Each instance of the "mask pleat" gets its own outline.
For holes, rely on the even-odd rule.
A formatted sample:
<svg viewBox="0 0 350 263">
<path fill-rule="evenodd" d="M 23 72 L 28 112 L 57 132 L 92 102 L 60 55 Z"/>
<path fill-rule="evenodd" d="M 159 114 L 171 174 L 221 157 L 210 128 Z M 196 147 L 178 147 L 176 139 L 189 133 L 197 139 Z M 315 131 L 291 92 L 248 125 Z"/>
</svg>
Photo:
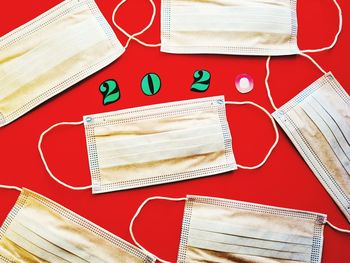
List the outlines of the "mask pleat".
<svg viewBox="0 0 350 263">
<path fill-rule="evenodd" d="M 337 123 L 330 113 L 317 99 L 313 98 L 313 101 L 309 103 L 322 118 L 323 122 L 326 124 L 333 134 L 336 139 L 339 143 L 347 157 L 350 158 L 350 142 L 349 142 L 347 137 L 350 137 L 350 132 L 349 134 L 350 129 L 343 130 L 340 128 L 346 126 L 346 123 L 343 125 Z M 349 106 L 349 110 L 350 112 L 350 108 Z"/>
<path fill-rule="evenodd" d="M 117 147 L 120 145 L 118 143 L 114 143 L 114 145 L 107 150 L 105 146 L 101 151 L 101 154 L 110 155 L 114 155 L 118 154 L 118 157 L 122 158 L 125 156 L 134 155 L 135 153 L 140 155 L 150 153 L 162 151 L 169 151 L 184 148 L 195 147 L 203 145 L 203 141 L 206 141 L 208 145 L 222 139 L 222 133 L 218 132 L 219 133 L 214 133 L 202 135 L 197 135 L 196 137 L 194 133 L 192 137 L 188 135 L 183 138 L 179 137 L 172 139 L 168 139 L 167 136 L 158 135 L 148 136 L 148 138 L 144 138 L 143 136 L 135 136 L 135 139 L 131 139 L 136 143 L 134 144 L 130 143 L 130 147 L 127 146 L 123 147 Z M 187 132 L 194 132 L 190 128 Z M 151 142 L 147 143 L 148 139 Z M 136 146 L 131 146 L 131 144 L 134 145 Z M 172 136 L 173 134 L 169 135 Z"/>
<path fill-rule="evenodd" d="M 346 153 L 347 151 L 350 156 L 350 147 L 347 143 L 345 139 L 338 130 L 338 134 L 337 131 L 336 124 L 335 127 L 330 126 L 333 122 L 327 123 L 322 115 L 315 109 L 317 108 L 313 106 L 315 102 L 311 103 L 305 101 L 301 106 L 305 112 L 314 123 L 327 141 L 329 145 L 333 152 L 336 156 L 344 169 L 350 174 L 350 162 L 349 158 Z M 340 143 L 343 142 L 343 145 Z"/>
<path fill-rule="evenodd" d="M 212 8 L 208 10 L 199 5 L 198 7 L 190 11 L 187 7 L 177 7 L 176 10 L 172 17 L 174 22 L 172 30 L 179 32 L 183 32 L 192 31 L 192 32 L 203 31 L 211 32 L 214 37 L 216 32 L 264 32 L 273 34 L 275 33 L 288 35 L 291 31 L 291 21 L 285 18 L 290 17 L 290 11 L 281 8 L 247 7 Z M 242 21 L 246 21 L 243 24 Z"/>
<path fill-rule="evenodd" d="M 0 242 L 0 260 L 4 260 L 4 262 L 22 262 L 41 263 L 46 263 L 47 261 L 41 258 L 40 258 L 29 252 L 6 237 L 2 236 Z"/>
<path fill-rule="evenodd" d="M 48 256 L 58 258 L 62 262 L 73 262 L 86 263 L 87 261 L 82 257 L 80 257 L 71 252 L 63 246 L 63 247 L 59 244 L 61 242 L 55 243 L 55 238 L 50 238 L 50 233 L 46 231 L 44 236 L 40 235 L 42 231 L 37 232 L 38 228 L 37 226 L 28 226 L 24 225 L 18 220 L 13 223 L 6 236 L 11 240 L 16 243 L 22 247 L 27 247 L 27 250 L 37 256 L 42 258 L 46 258 L 50 261 L 56 262 L 55 260 L 51 260 Z M 26 246 L 22 242 L 26 242 Z"/>
<path fill-rule="evenodd" d="M 221 151 L 217 152 L 202 154 L 197 154 L 190 157 L 181 157 L 163 160 L 159 160 L 150 162 L 126 165 L 122 166 L 113 166 L 106 168 L 100 168 L 100 173 L 103 175 L 100 180 L 102 185 L 106 184 L 107 186 L 106 190 L 118 190 L 130 185 L 130 188 L 140 187 L 147 185 L 157 184 L 158 180 L 161 180 L 160 183 L 174 182 L 211 174 L 212 173 L 219 173 L 225 169 L 230 170 L 236 168 L 227 167 L 227 161 L 224 156 L 226 152 Z M 163 175 L 168 175 L 165 177 L 163 182 Z M 210 172 L 212 170 L 215 172 Z"/>
<path fill-rule="evenodd" d="M 118 115 L 111 113 L 106 118 L 98 117 L 94 122 L 94 135 L 100 139 L 112 137 L 118 135 L 127 138 L 130 136 L 151 134 L 158 133 L 174 132 L 188 129 L 189 128 L 209 128 L 216 125 L 218 122 L 217 118 L 218 112 L 218 108 L 208 105 L 188 105 L 188 108 L 183 106 L 179 107 L 173 107 L 155 108 L 154 110 L 152 105 L 149 109 L 142 110 L 141 106 L 139 111 L 135 110 L 135 112 L 131 110 L 123 114 L 123 109 Z"/>
<path fill-rule="evenodd" d="M 311 159 L 314 157 L 309 157 L 315 164 L 314 164 L 318 171 L 323 171 L 331 176 L 331 180 L 336 183 L 340 185 L 342 189 L 348 193 L 350 193 L 350 178 L 348 172 L 344 168 L 342 164 L 334 153 L 331 147 L 325 137 L 319 129 L 303 110 L 301 110 L 300 106 L 293 109 L 288 112 L 288 121 L 285 123 L 290 130 L 296 133 L 299 131 L 299 133 L 305 141 L 302 142 L 306 144 L 306 149 L 313 154 L 315 159 Z M 337 178 L 335 182 L 333 178 Z"/>
<path fill-rule="evenodd" d="M 189 126 L 184 126 L 182 122 L 180 125 L 178 121 L 181 116 L 172 120 L 165 121 L 156 119 L 153 120 L 134 122 L 127 127 L 123 127 L 123 130 L 118 135 L 115 131 L 113 136 L 96 137 L 97 150 L 99 154 L 99 164 L 101 169 L 120 166 L 135 165 L 145 163 L 189 157 L 196 155 L 202 155 L 211 153 L 224 151 L 222 131 L 220 123 L 214 118 L 217 114 L 212 113 L 208 116 L 212 121 L 217 124 L 213 125 L 207 125 L 208 119 L 203 122 L 196 120 L 197 113 L 194 117 L 186 115 L 184 122 Z M 127 138 L 123 138 L 125 133 L 128 134 Z M 193 124 L 195 128 L 190 128 Z M 132 138 L 130 134 L 135 134 Z M 191 120 L 193 121 L 190 125 Z"/>
<path fill-rule="evenodd" d="M 76 261 L 70 261 L 63 258 L 54 253 L 54 249 L 51 247 L 49 242 L 46 242 L 37 237 L 34 236 L 24 232 L 25 236 L 20 235 L 15 232 L 11 230 L 9 230 L 7 234 L 7 238 L 19 246 L 24 249 L 29 253 L 35 255 L 35 256 L 40 258 L 45 259 L 50 262 L 58 262 L 63 263 L 74 262 Z M 79 260 L 75 262 L 87 262 L 80 259 Z M 61 254 L 65 250 L 60 250 Z M 68 256 L 67 259 L 69 258 Z"/>
<path fill-rule="evenodd" d="M 84 243 L 84 241 L 79 234 L 74 231 L 74 228 L 71 228 L 70 235 L 69 237 L 65 235 L 63 230 L 65 229 L 69 230 L 69 226 L 64 224 L 63 222 L 58 225 L 52 221 L 47 221 L 46 224 L 55 224 L 44 228 L 40 225 L 32 221 L 29 216 L 22 215 L 17 218 L 18 222 L 23 225 L 30 231 L 35 233 L 41 237 L 41 241 L 45 240 L 50 243 L 60 248 L 66 252 L 61 254 L 62 257 L 68 260 L 69 257 L 75 258 L 76 262 L 94 262 L 99 261 L 103 262 L 101 258 L 94 256 L 93 251 L 89 250 L 88 243 Z M 61 232 L 57 230 L 61 228 Z M 66 254 L 70 253 L 71 255 Z"/>
<path fill-rule="evenodd" d="M 303 253 L 307 254 L 310 253 L 311 248 L 312 244 L 308 245 L 294 243 L 295 241 L 292 243 L 289 242 L 290 238 L 285 239 L 288 241 L 279 242 L 281 241 L 272 241 L 268 239 L 263 239 L 259 237 L 258 238 L 253 236 L 249 237 L 245 235 L 223 233 L 215 232 L 204 230 L 191 229 L 190 236 L 189 244 L 192 244 L 191 240 L 193 239 L 195 243 L 196 242 L 203 240 L 230 245 L 259 248 L 270 250 L 282 251 Z"/>
<path fill-rule="evenodd" d="M 240 263 L 300 263 L 300 261 L 289 260 L 272 258 L 263 257 L 250 255 L 240 254 L 225 252 L 214 251 L 206 249 L 202 249 L 193 247 L 188 247 L 188 250 L 191 255 L 190 261 L 185 262 L 198 263 L 204 263 L 202 262 L 211 263 L 233 263 L 231 262 Z"/>
<path fill-rule="evenodd" d="M 223 110 L 224 106 L 223 104 L 218 104 L 218 100 L 224 99 L 224 96 L 215 96 L 206 98 L 173 102 L 144 106 L 120 110 L 116 111 L 85 116 L 85 120 L 92 117 L 93 121 L 85 123 L 88 124 L 96 130 L 96 134 L 103 135 L 104 130 L 108 131 L 108 134 L 115 130 L 119 132 L 121 127 L 115 126 L 112 124 L 121 124 L 128 125 L 133 122 L 152 119 L 156 118 L 163 121 L 165 124 L 173 119 L 177 119 L 179 121 L 179 125 L 187 126 L 186 121 L 190 119 L 204 122 L 209 114 Z M 187 118 L 186 115 L 190 115 Z M 191 117 L 195 115 L 195 118 Z M 210 124 L 210 120 L 209 122 L 206 124 Z"/>
<path fill-rule="evenodd" d="M 244 237 L 248 237 L 254 239 L 258 239 L 270 241 L 275 241 L 288 243 L 295 244 L 302 244 L 307 246 L 311 246 L 313 242 L 313 238 L 311 237 L 290 234 L 286 233 L 282 233 L 270 231 L 267 231 L 263 229 L 242 227 L 221 222 L 216 222 L 208 221 L 204 220 L 192 219 L 191 224 L 191 229 L 206 231 L 216 233 L 220 233 L 224 234 Z"/>
<path fill-rule="evenodd" d="M 145 146 L 150 143 L 155 144 L 167 142 L 175 140 L 186 139 L 214 135 L 221 132 L 220 123 L 213 125 L 202 125 L 196 122 L 194 127 L 189 126 L 179 127 L 176 122 L 171 124 L 167 127 L 162 127 L 162 124 L 157 123 L 157 121 L 149 121 L 149 125 L 153 125 L 153 129 L 145 127 L 141 124 L 135 123 L 132 124 L 133 128 L 127 128 L 123 125 L 126 130 L 114 131 L 108 135 L 99 136 L 95 134 L 98 145 L 101 149 L 106 151 L 117 148 L 120 149 L 129 149 L 133 147 Z M 160 126 L 163 128 L 162 129 L 156 128 Z"/>
<path fill-rule="evenodd" d="M 179 142 L 179 147 L 174 146 L 174 147 L 170 149 L 166 149 L 162 150 L 161 148 L 158 150 L 141 151 L 138 153 L 126 155 L 119 155 L 118 157 L 110 156 L 100 161 L 100 168 L 106 168 L 116 166 L 122 166 L 135 164 L 152 162 L 173 159 L 190 157 L 196 155 L 203 155 L 218 152 L 224 152 L 223 142 L 220 139 L 220 134 L 218 138 L 210 138 L 207 142 L 203 141 L 199 144 L 193 143 L 193 144 L 189 141 Z M 186 142 L 191 146 L 185 146 Z M 184 144 L 184 146 L 181 147 L 181 144 Z"/>
<path fill-rule="evenodd" d="M 318 104 L 314 103 L 316 108 L 319 104 L 319 108 L 323 108 L 325 112 L 322 116 L 328 115 L 332 120 L 333 126 L 337 126 L 339 128 L 346 140 L 346 143 L 349 144 L 350 140 L 350 100 L 349 96 L 347 97 L 340 97 L 338 93 L 334 90 L 336 86 L 335 85 L 334 89 L 321 88 L 318 93 L 317 91 L 313 96 L 317 103 Z"/>
<path fill-rule="evenodd" d="M 220 252 L 231 253 L 236 254 L 256 256 L 263 257 L 278 259 L 282 259 L 289 260 L 304 262 L 310 262 L 311 252 L 307 254 L 303 253 L 283 252 L 284 251 L 270 250 L 261 248 L 253 247 L 248 247 L 233 245 L 228 244 L 196 239 L 190 239 L 188 245 L 191 246 L 202 249 L 210 250 Z"/>
<path fill-rule="evenodd" d="M 145 136 L 142 132 L 135 129 L 127 132 L 129 134 L 134 134 L 133 136 L 129 135 L 125 137 L 122 131 L 120 135 L 110 136 L 103 138 L 96 137 L 98 143 L 97 145 L 101 152 L 106 152 L 106 153 L 115 151 L 116 154 L 130 154 L 141 151 L 145 151 L 145 152 L 153 150 L 163 146 L 161 149 L 167 148 L 170 149 L 176 147 L 175 144 L 181 147 L 185 146 L 182 144 L 188 145 L 188 140 L 193 140 L 194 145 L 195 144 L 211 137 L 222 137 L 222 130 L 219 125 L 191 128 L 177 129 L 179 130 L 157 131 L 156 130 L 150 131 L 144 130 Z"/>
</svg>

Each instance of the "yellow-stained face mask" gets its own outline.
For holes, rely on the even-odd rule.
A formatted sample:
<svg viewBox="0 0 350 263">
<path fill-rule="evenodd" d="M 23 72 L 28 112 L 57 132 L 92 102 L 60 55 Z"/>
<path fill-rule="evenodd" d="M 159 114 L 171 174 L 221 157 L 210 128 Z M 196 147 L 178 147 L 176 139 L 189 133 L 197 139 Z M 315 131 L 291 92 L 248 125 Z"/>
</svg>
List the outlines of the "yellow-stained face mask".
<svg viewBox="0 0 350 263">
<path fill-rule="evenodd" d="M 264 205 L 220 198 L 189 195 L 185 198 L 173 198 L 157 196 L 146 199 L 138 209 L 131 221 L 129 229 L 133 240 L 143 251 L 150 253 L 136 240 L 133 230 L 133 225 L 143 208 L 148 202 L 156 200 L 179 201 L 186 201 L 185 207 L 177 263 L 200 263 L 204 262 L 219 263 L 306 263 L 321 263 L 322 256 L 324 227 L 327 225 L 337 231 L 350 234 L 350 231 L 336 227 L 327 220 L 327 215 L 319 213 Z M 170 262 L 155 256 L 161 263 L 170 263 Z"/>
<path fill-rule="evenodd" d="M 156 259 L 148 255 L 132 245 L 71 211 L 52 201 L 38 194 L 24 188 L 14 207 L 8 216 L 0 230 L 0 262 L 74 262 L 78 263 L 97 262 L 151 263 Z"/>
<path fill-rule="evenodd" d="M 224 96 L 206 98 L 165 103 L 85 116 L 83 121 L 75 123 L 58 123 L 46 130 L 41 136 L 39 142 L 39 150 L 46 169 L 53 179 L 67 187 L 76 190 L 92 188 L 93 193 L 101 193 L 141 187 L 185 180 L 218 174 L 234 170 L 238 168 L 249 169 L 258 168 L 264 164 L 278 140 L 278 132 L 274 120 L 264 108 L 252 102 L 235 102 L 225 101 Z M 65 124 L 84 124 L 92 182 L 92 186 L 82 187 L 72 187 L 62 182 L 53 175 L 46 162 L 41 147 L 43 136 L 56 126 Z M 226 114 L 226 104 L 249 104 L 263 110 L 269 117 L 275 127 L 276 139 L 265 159 L 259 164 L 253 167 L 236 164 L 232 148 L 232 141 Z"/>
<path fill-rule="evenodd" d="M 327 73 L 273 113 L 274 117 L 286 133 L 301 155 L 349 221 L 350 221 L 350 116 L 350 97 L 341 85 L 331 73 Z"/>
<path fill-rule="evenodd" d="M 323 228 L 327 219 L 326 215 L 302 211 L 267 206 L 256 204 L 216 198 L 196 196 L 188 196 L 185 209 L 181 239 L 178 258 L 178 262 L 253 262 L 257 263 L 278 262 L 299 263 L 297 262 L 312 263 L 321 262 L 321 256 L 323 244 Z"/>
<path fill-rule="evenodd" d="M 68 0 L 54 7 L 50 10 L 24 25 L 0 38 L 0 127 L 8 124 L 40 104 L 101 69 L 115 60 L 123 53 L 124 49 L 93 0 Z"/>
<path fill-rule="evenodd" d="M 161 41 L 161 50 L 165 52 L 174 53 L 205 53 L 224 54 L 247 55 L 283 55 L 298 54 L 299 50 L 297 44 L 297 29 L 296 0 L 272 0 L 268 1 L 260 0 L 218 0 L 212 1 L 190 0 L 162 0 Z"/>
<path fill-rule="evenodd" d="M 297 54 L 305 52 L 319 52 L 333 48 L 342 29 L 342 10 L 337 0 L 333 1 L 338 10 L 339 20 L 339 28 L 332 45 L 317 49 L 299 50 L 297 43 L 298 22 L 297 17 L 297 0 L 161 0 L 161 43 L 155 44 L 146 43 L 136 37 L 141 33 L 130 34 L 119 25 L 115 19 L 116 12 L 127 0 L 118 3 L 113 12 L 112 18 L 114 26 L 131 39 L 147 47 L 160 47 L 162 52 L 182 54 L 220 54 L 266 56 L 281 56 Z M 153 0 L 149 0 L 153 8 L 153 14 L 146 29 L 151 26 L 155 18 L 156 6 Z"/>
</svg>

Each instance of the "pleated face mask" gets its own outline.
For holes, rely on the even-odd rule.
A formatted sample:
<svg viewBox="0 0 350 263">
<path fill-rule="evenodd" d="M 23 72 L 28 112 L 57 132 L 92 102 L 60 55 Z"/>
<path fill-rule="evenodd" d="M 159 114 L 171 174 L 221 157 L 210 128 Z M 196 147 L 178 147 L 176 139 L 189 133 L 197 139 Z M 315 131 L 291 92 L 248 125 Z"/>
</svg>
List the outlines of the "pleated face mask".
<svg viewBox="0 0 350 263">
<path fill-rule="evenodd" d="M 162 52 L 197 54 L 195 53 L 267 56 L 279 56 L 297 54 L 308 51 L 323 51 L 321 50 L 308 50 L 300 51 L 297 44 L 297 19 L 296 0 L 212 0 L 208 1 L 198 0 L 161 0 L 161 44 L 148 44 L 131 35 L 118 25 L 114 19 L 119 7 L 128 0 L 123 0 L 116 7 L 112 16 L 114 24 L 121 32 L 143 45 L 151 47 L 160 46 Z M 154 12 L 151 20 L 147 28 L 152 25 L 156 9 L 153 0 L 149 0 L 153 7 Z M 342 21 L 340 7 L 337 2 L 333 0 L 339 12 L 340 22 Z M 341 25 L 337 37 L 341 30 Z"/>
<path fill-rule="evenodd" d="M 299 53 L 296 39 L 297 31 L 296 0 L 276 0 L 272 1 L 256 0 L 217 0 L 213 1 L 187 0 L 162 0 L 162 7 L 161 32 L 161 51 L 172 53 L 207 53 L 226 54 L 249 55 L 287 55 Z"/>
<path fill-rule="evenodd" d="M 273 115 L 295 146 L 314 173 L 350 222 L 350 116 L 350 97 L 337 81 L 331 73 L 327 73 L 291 100 L 277 110 Z"/>
<path fill-rule="evenodd" d="M 13 188 L 21 191 L 21 194 L 12 210 L 8 216 L 0 230 L 0 262 L 74 262 L 78 263 L 97 262 L 101 262 L 148 263 L 155 262 L 155 259 L 132 245 L 58 204 L 38 194 L 26 189 Z"/>
<path fill-rule="evenodd" d="M 67 0 L 31 21 L 15 30 L 0 38 L 0 77 L 1 81 L 0 94 L 0 127 L 13 121 L 40 104 L 101 69 L 115 60 L 123 53 L 124 49 L 93 0 Z"/>
<path fill-rule="evenodd" d="M 147 186 L 196 178 L 232 171 L 238 168 L 254 169 L 264 164 L 278 140 L 278 132 L 273 119 L 266 110 L 252 102 L 225 102 L 223 95 L 222 96 L 168 103 L 123 110 L 107 113 L 85 116 L 84 121 L 75 123 L 60 123 L 51 127 L 42 134 L 39 143 L 39 151 L 49 174 L 58 182 L 69 188 L 78 190 L 92 188 L 93 193 L 100 193 Z M 43 136 L 56 126 L 65 124 L 84 124 L 92 182 L 92 186 L 82 187 L 72 187 L 63 183 L 55 177 L 48 167 L 41 148 Z M 257 107 L 265 112 L 273 123 L 276 134 L 276 140 L 263 162 L 256 166 L 252 167 L 243 166 L 236 164 L 231 143 L 231 137 L 226 117 L 225 104 L 249 104 Z"/>
<path fill-rule="evenodd" d="M 146 200 L 137 211 L 130 224 L 130 233 L 135 243 L 146 252 L 148 251 L 138 243 L 133 232 L 133 226 L 135 221 L 142 209 L 149 201 L 154 200 L 186 201 L 177 263 L 189 262 L 193 263 L 210 262 L 220 263 L 239 262 L 272 263 L 282 262 L 287 263 L 320 263 L 322 256 L 324 224 L 326 224 L 338 231 L 348 233 L 349 231 L 338 228 L 327 221 L 327 216 L 323 214 L 298 210 L 287 209 L 257 204 L 210 197 L 196 196 L 187 196 L 187 198 L 152 197 Z M 160 262 L 169 262 L 157 257 Z"/>
</svg>

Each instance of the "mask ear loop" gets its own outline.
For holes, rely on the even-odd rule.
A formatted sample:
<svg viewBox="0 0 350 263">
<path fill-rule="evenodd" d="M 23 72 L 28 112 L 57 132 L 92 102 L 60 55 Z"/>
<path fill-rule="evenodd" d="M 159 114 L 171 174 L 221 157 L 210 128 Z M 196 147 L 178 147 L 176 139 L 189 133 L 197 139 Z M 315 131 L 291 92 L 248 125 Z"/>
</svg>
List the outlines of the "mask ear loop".
<svg viewBox="0 0 350 263">
<path fill-rule="evenodd" d="M 335 46 L 342 31 L 343 23 L 342 10 L 340 6 L 337 1 L 338 0 L 333 0 L 333 1 L 336 6 L 338 10 L 339 21 L 339 25 L 337 34 L 335 36 L 333 43 L 329 46 L 323 48 L 317 49 L 301 50 L 302 53 L 313 53 L 320 52 L 332 49 Z"/>
<path fill-rule="evenodd" d="M 270 74 L 270 66 L 271 56 L 269 56 L 266 61 L 266 72 L 265 85 L 267 92 L 268 97 L 271 104 L 274 110 L 277 111 L 278 109 L 275 104 L 272 97 L 270 87 L 268 82 Z"/>
<path fill-rule="evenodd" d="M 92 187 L 92 185 L 81 187 L 75 187 L 67 184 L 63 182 L 54 175 L 51 171 L 46 161 L 44 154 L 42 150 L 42 142 L 45 135 L 53 129 L 59 126 L 66 125 L 80 125 L 84 124 L 84 121 L 79 121 L 81 122 L 64 122 L 58 123 L 53 125 L 42 133 L 40 136 L 38 143 L 38 148 L 40 155 L 42 161 L 48 174 L 49 174 L 51 178 L 55 180 L 56 182 L 65 187 L 74 190 L 84 190 L 91 189 Z"/>
<path fill-rule="evenodd" d="M 237 165 L 238 168 L 251 170 L 260 168 L 260 167 L 264 165 L 277 145 L 279 140 L 279 134 L 277 126 L 275 121 L 271 115 L 266 109 L 259 105 L 253 102 L 249 101 L 236 102 L 232 101 L 226 101 L 225 104 L 228 105 L 251 105 L 263 111 L 270 119 L 272 123 L 276 136 L 275 140 L 273 144 L 270 148 L 264 159 L 258 164 L 254 166 L 245 166 L 238 164 Z"/>
<path fill-rule="evenodd" d="M 136 219 L 139 215 L 141 211 L 145 206 L 147 203 L 153 200 L 158 200 L 177 201 L 175 202 L 182 201 L 186 201 L 189 199 L 187 198 L 173 198 L 158 196 L 154 196 L 156 197 L 151 197 L 147 199 L 140 205 L 132 219 L 129 226 L 129 231 L 132 238 L 135 244 L 146 253 L 151 255 L 151 256 L 156 258 L 159 261 L 163 263 L 172 263 L 169 261 L 167 261 L 160 258 L 151 253 L 140 244 L 136 239 L 133 232 L 133 226 Z"/>
<path fill-rule="evenodd" d="M 350 234 L 350 230 L 343 229 L 336 226 L 331 223 L 327 220 L 326 223 L 327 224 L 333 229 L 340 232 L 348 234 Z"/>
<path fill-rule="evenodd" d="M 0 183 L 0 188 L 10 190 L 16 190 L 20 192 L 22 192 L 22 189 L 16 186 L 1 185 Z"/>
<path fill-rule="evenodd" d="M 129 33 L 116 23 L 115 18 L 116 14 L 119 9 L 127 0 L 122 0 L 115 8 L 113 11 L 112 17 L 112 21 L 115 27 L 128 37 L 128 39 L 124 47 L 125 48 L 127 48 L 131 40 L 134 40 L 140 44 L 147 47 L 157 47 L 161 46 L 161 43 L 155 44 L 146 43 L 142 41 L 135 37 L 142 34 L 149 29 L 152 25 L 154 21 L 156 14 L 156 6 L 153 0 L 149 0 L 150 4 L 151 3 L 153 10 L 152 16 L 149 23 L 148 24 L 144 29 L 138 32 L 131 35 Z"/>
<path fill-rule="evenodd" d="M 272 97 L 270 87 L 268 82 L 270 75 L 270 66 L 271 56 L 269 56 L 266 61 L 266 72 L 265 85 L 268 97 L 271 104 L 275 111 L 279 110 L 278 109 L 276 106 Z M 302 53 L 298 54 L 309 59 L 323 74 L 327 74 L 327 73 L 313 58 L 309 55 Z"/>
</svg>

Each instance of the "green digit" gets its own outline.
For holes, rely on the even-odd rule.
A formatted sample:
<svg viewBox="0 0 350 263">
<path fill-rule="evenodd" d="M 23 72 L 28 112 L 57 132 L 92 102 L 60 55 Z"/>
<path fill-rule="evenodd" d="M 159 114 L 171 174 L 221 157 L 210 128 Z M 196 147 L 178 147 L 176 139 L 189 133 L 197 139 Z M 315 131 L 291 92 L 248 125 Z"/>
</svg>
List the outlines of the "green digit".
<svg viewBox="0 0 350 263">
<path fill-rule="evenodd" d="M 161 86 L 161 82 L 160 78 L 157 74 L 153 73 L 147 73 L 143 78 L 141 83 L 141 87 L 144 94 L 148 96 L 152 96 L 156 94 L 160 91 Z"/>
<path fill-rule="evenodd" d="M 191 87 L 191 91 L 198 92 L 204 92 L 208 89 L 210 85 L 211 75 L 208 71 L 204 70 L 197 70 L 194 74 L 194 81 Z"/>
<path fill-rule="evenodd" d="M 120 92 L 118 84 L 115 80 L 105 80 L 100 86 L 100 91 L 103 95 L 103 105 L 107 105 L 115 102 L 119 100 L 120 98 Z"/>
</svg>

